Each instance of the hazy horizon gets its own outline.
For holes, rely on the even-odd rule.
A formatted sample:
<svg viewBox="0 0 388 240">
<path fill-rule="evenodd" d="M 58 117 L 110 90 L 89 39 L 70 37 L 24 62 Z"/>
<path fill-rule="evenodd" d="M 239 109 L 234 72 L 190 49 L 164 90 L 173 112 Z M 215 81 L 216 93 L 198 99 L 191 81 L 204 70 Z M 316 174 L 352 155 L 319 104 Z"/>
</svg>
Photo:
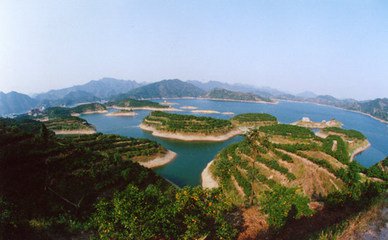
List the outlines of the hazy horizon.
<svg viewBox="0 0 388 240">
<path fill-rule="evenodd" d="M 128 79 L 140 82 L 153 82 L 165 79 L 197 80 L 205 82 L 213 80 L 222 82 L 254 85 L 258 87 L 266 86 L 294 94 L 309 91 L 322 95 L 332 95 L 339 98 L 352 98 L 360 100 L 387 97 L 388 81 L 388 2 L 384 1 L 230 1 L 226 2 L 220 1 L 108 1 L 6 1 L 0 1 L 0 91 L 6 92 L 15 91 L 30 94 L 78 85 L 107 76 L 120 79 Z"/>
</svg>

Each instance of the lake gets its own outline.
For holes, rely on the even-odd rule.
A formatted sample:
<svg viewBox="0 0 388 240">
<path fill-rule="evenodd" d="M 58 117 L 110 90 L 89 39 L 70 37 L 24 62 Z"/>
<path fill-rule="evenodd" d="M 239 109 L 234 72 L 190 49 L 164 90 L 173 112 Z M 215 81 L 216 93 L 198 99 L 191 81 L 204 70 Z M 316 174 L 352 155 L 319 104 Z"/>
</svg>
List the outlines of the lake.
<svg viewBox="0 0 388 240">
<path fill-rule="evenodd" d="M 357 130 L 363 133 L 368 139 L 372 146 L 368 149 L 356 157 L 357 161 L 364 166 L 368 167 L 385 158 L 388 154 L 388 125 L 362 114 L 332 107 L 313 104 L 282 101 L 277 104 L 268 104 L 241 102 L 232 102 L 205 100 L 189 99 L 171 99 L 167 101 L 170 102 L 178 103 L 172 107 L 178 108 L 182 106 L 194 106 L 199 109 L 208 110 L 213 110 L 221 112 L 232 112 L 236 114 L 251 112 L 259 112 L 268 113 L 276 116 L 281 123 L 291 123 L 301 119 L 303 117 L 308 117 L 313 121 L 329 120 L 334 118 L 342 122 L 344 128 Z M 148 115 L 149 111 L 137 111 L 138 115 L 133 117 L 109 117 L 102 114 L 82 115 L 81 117 L 85 119 L 96 127 L 97 131 L 109 134 L 117 134 L 129 137 L 134 137 L 147 138 L 156 141 L 166 148 L 175 152 L 178 154 L 177 158 L 172 162 L 167 165 L 154 170 L 160 175 L 179 186 L 184 186 L 188 185 L 193 186 L 200 184 L 200 175 L 202 171 L 220 150 L 230 144 L 236 142 L 240 141 L 244 138 L 240 136 L 235 137 L 224 142 L 213 143 L 207 142 L 185 142 L 165 139 L 154 137 L 148 132 L 141 130 L 138 126 L 144 117 Z M 212 114 L 193 114 L 198 116 L 208 116 L 227 119 L 234 115 Z M 192 114 L 189 110 L 185 110 L 176 113 L 188 114 Z"/>
</svg>

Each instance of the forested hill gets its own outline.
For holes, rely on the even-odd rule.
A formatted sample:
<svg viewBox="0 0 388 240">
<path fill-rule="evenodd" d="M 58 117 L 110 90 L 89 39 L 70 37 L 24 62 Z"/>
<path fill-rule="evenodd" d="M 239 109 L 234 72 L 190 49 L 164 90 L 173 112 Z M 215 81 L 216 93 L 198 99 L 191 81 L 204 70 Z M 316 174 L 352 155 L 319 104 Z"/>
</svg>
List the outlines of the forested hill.
<svg viewBox="0 0 388 240">
<path fill-rule="evenodd" d="M 123 93 L 130 91 L 130 90 L 140 86 L 140 84 L 135 81 L 110 78 L 103 78 L 99 80 L 93 80 L 85 84 L 56 90 L 52 90 L 45 93 L 37 94 L 36 99 L 40 101 L 47 100 L 59 100 L 63 98 L 67 95 L 72 92 L 76 92 L 80 91 L 86 93 L 87 93 L 100 99 L 104 99 Z"/>
<path fill-rule="evenodd" d="M 234 91 L 218 88 L 216 88 L 206 93 L 203 97 L 207 98 L 216 99 L 226 100 L 247 101 L 261 101 L 270 102 L 272 101 L 268 98 L 261 97 L 257 95 L 252 93 L 247 93 Z"/>
<path fill-rule="evenodd" d="M 127 93 L 118 96 L 115 98 L 119 100 L 121 99 L 130 97 L 131 98 L 141 99 L 143 98 L 147 99 L 148 98 L 170 98 L 193 97 L 198 97 L 204 94 L 206 92 L 190 83 L 184 82 L 177 79 L 171 80 L 164 80 L 146 85 L 132 90 Z"/>
<path fill-rule="evenodd" d="M 226 221 L 225 214 L 230 208 L 222 200 L 222 194 L 218 191 L 209 191 L 198 188 L 177 189 L 151 171 L 130 160 L 139 156 L 146 156 L 163 147 L 156 143 L 145 139 L 134 139 L 111 135 L 94 134 L 85 136 L 57 137 L 41 123 L 31 120 L 0 119 L 0 239 L 68 239 L 72 238 L 131 239 L 198 239 L 205 236 L 215 239 L 233 239 L 237 231 Z"/>
</svg>

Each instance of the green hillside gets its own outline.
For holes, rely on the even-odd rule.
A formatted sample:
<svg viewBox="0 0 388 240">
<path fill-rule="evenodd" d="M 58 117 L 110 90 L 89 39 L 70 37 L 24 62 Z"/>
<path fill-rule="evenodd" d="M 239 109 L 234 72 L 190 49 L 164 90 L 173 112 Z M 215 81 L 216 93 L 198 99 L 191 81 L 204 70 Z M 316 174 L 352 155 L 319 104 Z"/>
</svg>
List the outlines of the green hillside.
<svg viewBox="0 0 388 240">
<path fill-rule="evenodd" d="M 132 99 L 128 98 L 130 99 L 124 99 L 110 102 L 106 105 L 111 106 L 113 106 L 129 108 L 140 108 L 144 107 L 157 108 L 168 108 L 168 106 L 162 105 L 156 102 L 151 101 L 147 100 L 140 100 Z"/>
<path fill-rule="evenodd" d="M 20 120 L 0 119 L 0 233 L 1 239 L 77 239 L 90 238 L 113 239 L 196 239 L 207 236 L 213 239 L 233 239 L 236 233 L 231 224 L 226 221 L 226 214 L 230 209 L 230 205 L 222 201 L 222 192 L 190 188 L 177 189 L 151 171 L 130 160 L 145 159 L 166 150 L 154 142 L 142 139 L 130 139 L 118 136 L 97 134 L 84 136 L 58 138 L 41 123 L 31 120 Z"/>
<path fill-rule="evenodd" d="M 190 83 L 184 82 L 177 79 L 172 80 L 164 80 L 136 88 L 132 90 L 127 93 L 120 95 L 116 97 L 118 100 L 128 98 L 128 97 L 137 99 L 148 98 L 169 98 L 192 97 L 198 97 L 204 94 L 206 92 Z"/>
<path fill-rule="evenodd" d="M 175 114 L 167 113 L 159 111 L 153 111 L 143 120 L 143 124 L 155 127 L 158 130 L 169 132 L 178 133 L 210 134 L 222 134 L 228 132 L 233 129 L 231 122 L 227 120 L 219 119 L 208 117 L 201 117 L 190 115 Z"/>
<path fill-rule="evenodd" d="M 104 111 L 107 109 L 105 105 L 98 103 L 91 103 L 89 104 L 84 104 L 71 108 L 71 112 L 74 113 L 83 114 L 81 113 Z"/>
<path fill-rule="evenodd" d="M 268 214 L 268 223 L 275 228 L 279 228 L 285 224 L 289 211 L 295 207 L 295 218 L 312 215 L 314 210 L 309 207 L 311 202 L 317 202 L 329 200 L 336 202 L 332 204 L 339 204 L 338 194 L 345 194 L 349 191 L 355 194 L 354 187 L 370 183 L 361 173 L 366 170 L 355 162 L 350 162 L 349 142 L 359 141 L 359 135 L 352 131 L 346 131 L 347 136 L 331 135 L 324 139 L 315 136 L 313 132 L 306 128 L 291 125 L 277 124 L 268 126 L 263 126 L 246 134 L 246 138 L 241 142 L 229 146 L 219 152 L 210 168 L 211 173 L 228 199 L 238 206 L 259 206 L 262 212 Z M 379 170 L 371 170 L 369 176 L 378 176 L 383 179 L 380 167 Z"/>
<path fill-rule="evenodd" d="M 260 101 L 270 102 L 272 101 L 268 98 L 264 98 L 259 96 L 252 93 L 248 93 L 233 91 L 224 89 L 216 88 L 215 88 L 204 95 L 205 98 L 219 99 L 226 100 L 249 101 Z"/>
</svg>

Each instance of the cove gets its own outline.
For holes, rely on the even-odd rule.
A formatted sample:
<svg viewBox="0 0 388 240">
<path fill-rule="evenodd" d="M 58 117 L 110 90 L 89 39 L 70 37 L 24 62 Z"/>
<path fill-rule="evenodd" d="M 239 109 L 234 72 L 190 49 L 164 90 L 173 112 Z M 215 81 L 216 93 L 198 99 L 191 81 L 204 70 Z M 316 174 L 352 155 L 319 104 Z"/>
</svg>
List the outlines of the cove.
<svg viewBox="0 0 388 240">
<path fill-rule="evenodd" d="M 214 110 L 220 112 L 232 112 L 236 114 L 252 112 L 263 112 L 271 114 L 277 117 L 280 122 L 285 123 L 290 123 L 298 120 L 304 117 L 308 117 L 313 121 L 329 120 L 334 118 L 342 122 L 344 128 L 357 130 L 363 133 L 368 139 L 372 146 L 368 149 L 356 157 L 356 161 L 364 166 L 368 167 L 385 158 L 388 154 L 388 125 L 362 114 L 332 107 L 313 104 L 282 101 L 277 104 L 267 104 L 243 102 L 233 102 L 191 99 L 170 99 L 167 101 L 178 103 L 172 107 L 178 108 L 185 106 L 194 106 L 201 110 Z M 188 185 L 193 186 L 200 184 L 200 175 L 202 171 L 220 150 L 230 144 L 242 140 L 243 136 L 238 136 L 223 142 L 185 142 L 165 139 L 154 137 L 149 133 L 142 130 L 138 127 L 144 117 L 148 115 L 149 111 L 137 111 L 138 115 L 131 117 L 110 117 L 103 114 L 82 115 L 80 116 L 96 127 L 97 131 L 108 134 L 116 134 L 130 137 L 147 138 L 156 141 L 168 149 L 172 150 L 178 154 L 177 158 L 172 162 L 167 165 L 155 170 L 157 173 L 179 186 L 184 186 Z M 208 116 L 227 119 L 233 116 L 220 114 L 194 114 L 201 116 Z M 182 109 L 182 114 L 193 114 L 190 110 Z"/>
</svg>

